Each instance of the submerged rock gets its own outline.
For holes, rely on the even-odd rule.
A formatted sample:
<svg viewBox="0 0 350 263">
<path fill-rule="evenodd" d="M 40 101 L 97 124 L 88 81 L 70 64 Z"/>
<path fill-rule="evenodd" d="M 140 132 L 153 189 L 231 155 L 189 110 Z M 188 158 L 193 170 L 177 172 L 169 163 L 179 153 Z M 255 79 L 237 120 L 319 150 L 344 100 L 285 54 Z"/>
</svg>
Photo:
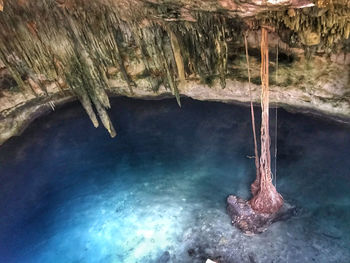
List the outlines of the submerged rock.
<svg viewBox="0 0 350 263">
<path fill-rule="evenodd" d="M 170 255 L 169 251 L 165 251 L 158 259 L 156 262 L 159 263 L 166 263 L 170 261 Z"/>
<path fill-rule="evenodd" d="M 286 220 L 295 215 L 297 210 L 296 207 L 289 204 L 285 202 L 281 209 L 277 212 L 272 214 L 268 214 L 258 213 L 253 210 L 248 201 L 240 198 L 233 195 L 229 195 L 227 199 L 227 211 L 231 218 L 232 224 L 238 228 L 244 233 L 248 235 L 256 234 L 264 232 L 267 228 L 271 224 L 278 221 L 282 221 Z"/>
</svg>

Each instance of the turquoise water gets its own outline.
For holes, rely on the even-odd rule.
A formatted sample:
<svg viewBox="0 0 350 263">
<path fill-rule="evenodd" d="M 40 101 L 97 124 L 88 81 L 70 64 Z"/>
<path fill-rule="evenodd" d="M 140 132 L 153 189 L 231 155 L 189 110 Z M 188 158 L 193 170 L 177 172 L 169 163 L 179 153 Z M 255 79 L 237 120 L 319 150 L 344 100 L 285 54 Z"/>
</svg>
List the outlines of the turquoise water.
<svg viewBox="0 0 350 263">
<path fill-rule="evenodd" d="M 72 103 L 35 121 L 21 136 L 13 138 L 0 147 L 0 262 L 203 262 L 208 258 L 224 262 L 350 262 L 350 127 L 345 125 L 279 110 L 278 135 L 278 159 L 277 188 L 288 201 L 298 206 L 301 213 L 291 220 L 274 224 L 263 234 L 252 237 L 245 236 L 230 225 L 230 220 L 225 211 L 225 199 L 228 194 L 234 194 L 249 198 L 249 185 L 254 178 L 254 160 L 246 157 L 253 155 L 249 108 L 212 102 L 201 102 L 183 98 L 181 110 L 174 100 L 147 101 L 118 98 L 112 100 L 111 117 L 118 133 L 116 139 L 111 139 L 103 128 L 94 129 L 79 103 Z"/>
</svg>

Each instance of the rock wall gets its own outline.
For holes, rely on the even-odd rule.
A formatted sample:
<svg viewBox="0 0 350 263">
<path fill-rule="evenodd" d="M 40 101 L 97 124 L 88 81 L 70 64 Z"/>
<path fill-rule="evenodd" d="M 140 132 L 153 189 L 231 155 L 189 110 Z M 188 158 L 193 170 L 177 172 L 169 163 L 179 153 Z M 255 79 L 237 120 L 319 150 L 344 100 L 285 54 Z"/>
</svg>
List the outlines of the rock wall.
<svg viewBox="0 0 350 263">
<path fill-rule="evenodd" d="M 116 95 L 143 98 L 159 98 L 172 95 L 181 106 L 180 94 L 202 100 L 214 100 L 228 102 L 247 102 L 249 98 L 243 36 L 247 33 L 251 66 L 253 98 L 258 103 L 260 99 L 260 72 L 259 29 L 261 25 L 270 27 L 270 71 L 271 101 L 282 106 L 291 106 L 304 110 L 317 112 L 346 120 L 350 117 L 350 99 L 349 68 L 350 60 L 348 39 L 350 27 L 350 12 L 347 5 L 337 3 L 331 6 L 297 9 L 315 4 L 307 1 L 278 1 L 274 3 L 236 2 L 235 6 L 229 1 L 199 1 L 193 4 L 185 0 L 169 3 L 165 1 L 83 1 L 47 0 L 33 1 L 5 1 L 4 10 L 0 15 L 0 144 L 13 135 L 17 134 L 32 120 L 40 114 L 54 109 L 56 105 L 74 99 L 79 99 L 96 128 L 101 122 L 113 138 L 116 132 L 108 116 L 109 96 Z M 278 64 L 275 58 L 278 51 Z"/>
</svg>

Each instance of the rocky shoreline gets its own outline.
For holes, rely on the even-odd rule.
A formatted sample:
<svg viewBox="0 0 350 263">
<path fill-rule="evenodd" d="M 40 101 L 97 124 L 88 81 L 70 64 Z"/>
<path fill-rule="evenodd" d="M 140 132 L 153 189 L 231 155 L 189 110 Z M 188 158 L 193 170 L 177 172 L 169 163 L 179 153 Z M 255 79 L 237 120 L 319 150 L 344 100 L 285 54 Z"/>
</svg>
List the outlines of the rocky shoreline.
<svg viewBox="0 0 350 263">
<path fill-rule="evenodd" d="M 20 135 L 36 118 L 54 111 L 56 107 L 62 106 L 68 102 L 77 100 L 76 96 L 68 91 L 61 92 L 57 91 L 45 96 L 25 100 L 20 103 L 15 100 L 13 106 L 1 111 L 0 120 L 0 145 L 4 143 L 11 137 Z M 277 100 L 277 106 L 285 109 L 291 112 L 298 112 L 337 121 L 343 123 L 350 123 L 350 104 L 347 100 L 335 106 L 332 100 L 326 101 L 311 95 L 298 89 L 291 89 L 284 91 L 279 87 L 271 86 L 271 96 L 272 106 L 275 107 Z M 233 80 L 227 80 L 227 86 L 223 90 L 218 82 L 210 87 L 202 84 L 196 81 L 185 81 L 180 88 L 180 92 L 181 96 L 203 101 L 213 101 L 244 105 L 248 105 L 248 84 Z M 134 88 L 132 94 L 126 85 L 112 88 L 108 91 L 109 97 L 113 97 L 124 96 L 137 99 L 156 100 L 174 97 L 163 85 L 156 93 L 152 90 L 148 90 L 141 84 Z M 254 103 L 259 107 L 259 99 L 260 87 L 257 85 L 252 85 Z"/>
</svg>

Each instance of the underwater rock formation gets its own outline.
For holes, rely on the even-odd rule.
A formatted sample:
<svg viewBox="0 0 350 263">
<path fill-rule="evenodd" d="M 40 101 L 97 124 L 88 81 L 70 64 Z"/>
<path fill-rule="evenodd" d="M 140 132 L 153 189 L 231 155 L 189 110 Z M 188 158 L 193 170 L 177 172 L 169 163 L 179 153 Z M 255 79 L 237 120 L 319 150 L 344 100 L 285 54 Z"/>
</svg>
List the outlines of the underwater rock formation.
<svg viewBox="0 0 350 263">
<path fill-rule="evenodd" d="M 227 211 L 232 221 L 232 224 L 238 228 L 244 233 L 248 235 L 258 234 L 264 232 L 268 226 L 275 222 L 279 221 L 283 221 L 288 219 L 297 214 L 297 208 L 285 202 L 282 207 L 275 213 L 260 213 L 255 211 L 247 201 L 235 196 L 231 195 L 227 197 Z"/>
<path fill-rule="evenodd" d="M 117 134 L 108 116 L 109 95 L 122 95 L 141 98 L 155 98 L 174 95 L 179 106 L 181 94 L 202 100 L 219 100 L 227 102 L 240 101 L 245 102 L 249 101 L 246 70 L 245 66 L 243 33 L 247 33 L 251 56 L 252 80 L 252 95 L 255 102 L 259 101 L 259 41 L 261 24 L 268 24 L 274 31 L 269 45 L 271 57 L 275 56 L 276 44 L 280 51 L 279 65 L 280 77 L 278 81 L 270 80 L 271 102 L 329 114 L 344 119 L 350 118 L 349 76 L 348 71 L 350 60 L 348 36 L 350 31 L 350 10 L 348 4 L 342 1 L 333 2 L 285 0 L 270 2 L 252 0 L 243 2 L 224 0 L 198 1 L 179 0 L 175 1 L 156 0 L 148 1 L 112 1 L 102 0 L 91 2 L 79 0 L 59 0 L 19 1 L 4 1 L 4 10 L 0 14 L 0 143 L 21 130 L 29 120 L 18 117 L 28 115 L 25 111 L 33 112 L 40 105 L 50 111 L 56 102 L 76 98 L 80 101 L 95 127 L 101 122 L 113 138 Z M 275 70 L 275 63 L 270 63 L 271 75 Z"/>
</svg>

